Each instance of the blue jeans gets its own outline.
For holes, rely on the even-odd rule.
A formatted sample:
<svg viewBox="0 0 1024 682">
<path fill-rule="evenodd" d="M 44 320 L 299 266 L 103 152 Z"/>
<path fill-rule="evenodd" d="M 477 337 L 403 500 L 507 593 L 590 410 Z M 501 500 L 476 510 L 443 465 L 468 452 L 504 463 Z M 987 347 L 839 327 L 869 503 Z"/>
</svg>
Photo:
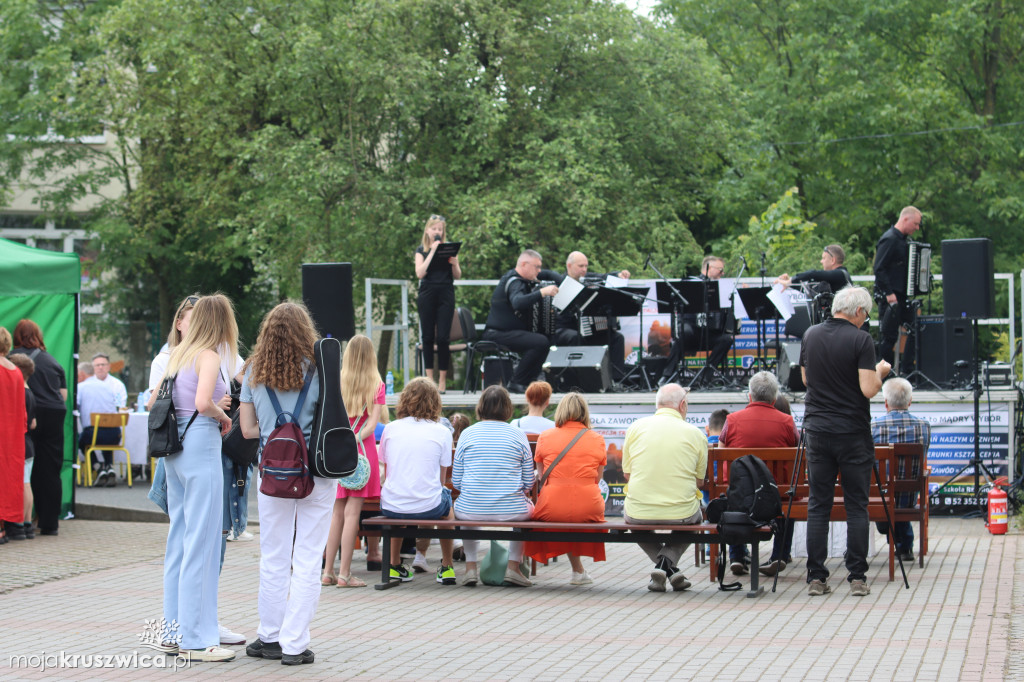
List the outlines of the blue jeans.
<svg viewBox="0 0 1024 682">
<path fill-rule="evenodd" d="M 447 488 L 442 488 L 442 499 L 438 506 L 431 510 L 425 512 L 413 513 L 403 513 L 390 511 L 382 507 L 381 514 L 389 518 L 413 520 L 432 520 L 441 519 L 447 517 L 452 508 L 451 491 Z"/>
<path fill-rule="evenodd" d="M 829 575 L 826 565 L 829 523 L 834 500 L 834 486 L 840 473 L 847 520 L 847 546 L 845 565 L 849 572 L 848 581 L 866 579 L 869 532 L 868 501 L 869 489 L 874 463 L 874 445 L 869 430 L 862 434 L 834 434 L 805 431 L 809 489 L 807 532 L 806 538 L 808 581 L 815 580 L 826 581 Z"/>
<path fill-rule="evenodd" d="M 200 649 L 219 644 L 217 613 L 218 583 L 224 500 L 223 496 L 220 427 L 215 420 L 200 415 L 185 434 L 183 451 L 164 458 L 167 486 L 167 501 L 170 520 L 164 563 L 164 616 L 168 622 L 177 619 L 182 649 Z M 178 419 L 179 430 L 183 430 L 188 421 L 187 417 Z"/>
<path fill-rule="evenodd" d="M 911 522 L 897 521 L 893 525 L 893 535 L 896 545 L 896 552 L 903 552 L 912 551 L 914 543 L 914 537 L 913 526 Z M 879 533 L 888 535 L 888 524 L 885 522 L 877 522 L 876 527 Z"/>
<path fill-rule="evenodd" d="M 224 523 L 224 530 L 237 536 L 246 530 L 247 522 L 247 497 L 252 475 L 252 466 L 245 468 L 241 473 L 244 477 L 245 483 L 241 490 L 238 488 L 235 470 L 235 465 L 229 457 L 222 455 L 223 472 L 225 496 Z"/>
</svg>

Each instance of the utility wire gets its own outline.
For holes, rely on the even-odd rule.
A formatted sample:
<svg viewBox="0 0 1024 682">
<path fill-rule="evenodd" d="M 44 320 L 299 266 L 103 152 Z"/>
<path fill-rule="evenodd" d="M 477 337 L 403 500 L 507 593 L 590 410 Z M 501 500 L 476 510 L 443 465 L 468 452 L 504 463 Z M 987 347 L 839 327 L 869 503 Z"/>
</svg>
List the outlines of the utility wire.
<svg viewBox="0 0 1024 682">
<path fill-rule="evenodd" d="M 1012 127 L 1024 125 L 1024 121 L 1018 121 L 998 124 L 953 127 L 897 133 L 886 133 L 845 137 L 827 140 L 782 142 L 770 143 L 774 146 L 801 146 L 834 144 L 853 141 L 927 135 L 936 133 L 953 132 L 972 130 L 989 130 L 997 128 Z"/>
</svg>

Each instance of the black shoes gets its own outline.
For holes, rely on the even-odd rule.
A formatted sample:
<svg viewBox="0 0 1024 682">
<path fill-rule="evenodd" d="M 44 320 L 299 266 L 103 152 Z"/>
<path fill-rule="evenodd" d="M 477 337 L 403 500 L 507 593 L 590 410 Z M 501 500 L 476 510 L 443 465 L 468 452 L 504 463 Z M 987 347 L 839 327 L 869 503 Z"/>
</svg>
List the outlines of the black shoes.
<svg viewBox="0 0 1024 682">
<path fill-rule="evenodd" d="M 282 648 L 278 642 L 264 642 L 258 638 L 246 647 L 246 655 L 251 657 L 268 659 L 273 660 L 282 659 L 283 655 Z M 313 652 L 309 652 L 311 656 Z"/>
<path fill-rule="evenodd" d="M 26 536 L 23 524 L 17 523 L 6 523 L 4 524 L 7 536 L 10 540 L 17 541 L 21 540 L 22 541 L 26 539 Z"/>
<path fill-rule="evenodd" d="M 526 386 L 516 383 L 510 382 L 506 387 L 510 394 L 525 394 L 526 390 Z"/>
<path fill-rule="evenodd" d="M 58 529 L 54 528 L 55 529 L 40 529 L 38 534 L 45 536 L 58 536 Z"/>
<path fill-rule="evenodd" d="M 295 655 L 289 654 L 284 654 L 280 662 L 284 665 L 291 665 L 310 664 L 314 662 L 315 656 L 313 650 L 307 649 L 300 654 Z"/>
<path fill-rule="evenodd" d="M 35 531 L 32 522 L 28 522 L 23 524 L 26 539 L 35 539 Z"/>
</svg>

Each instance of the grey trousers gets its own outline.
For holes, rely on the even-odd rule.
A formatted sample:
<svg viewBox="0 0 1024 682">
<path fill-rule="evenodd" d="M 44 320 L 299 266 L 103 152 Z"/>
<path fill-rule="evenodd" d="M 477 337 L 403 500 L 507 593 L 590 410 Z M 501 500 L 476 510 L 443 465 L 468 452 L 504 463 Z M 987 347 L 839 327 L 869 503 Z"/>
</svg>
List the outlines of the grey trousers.
<svg viewBox="0 0 1024 682">
<path fill-rule="evenodd" d="M 661 557 L 666 558 L 673 567 L 677 566 L 679 559 L 691 543 L 686 542 L 676 543 L 645 543 L 637 543 L 641 549 L 646 553 L 653 562 L 657 563 Z M 703 522 L 703 513 L 699 508 L 696 513 L 687 518 L 671 520 L 656 520 L 634 519 L 624 514 L 625 523 L 658 525 L 695 524 Z"/>
</svg>

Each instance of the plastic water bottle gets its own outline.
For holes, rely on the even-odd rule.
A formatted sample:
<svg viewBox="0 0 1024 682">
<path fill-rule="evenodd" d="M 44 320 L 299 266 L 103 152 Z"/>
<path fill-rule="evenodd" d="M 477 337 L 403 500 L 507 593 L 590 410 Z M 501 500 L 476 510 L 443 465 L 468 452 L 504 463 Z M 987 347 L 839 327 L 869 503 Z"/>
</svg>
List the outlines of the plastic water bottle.
<svg viewBox="0 0 1024 682">
<path fill-rule="evenodd" d="M 148 401 L 148 397 L 147 395 L 148 391 L 143 391 L 138 394 L 136 409 L 137 413 L 144 413 L 146 404 Z"/>
<path fill-rule="evenodd" d="M 385 381 L 386 389 L 386 395 L 394 395 L 394 377 L 392 371 L 389 370 L 386 375 Z"/>
</svg>

